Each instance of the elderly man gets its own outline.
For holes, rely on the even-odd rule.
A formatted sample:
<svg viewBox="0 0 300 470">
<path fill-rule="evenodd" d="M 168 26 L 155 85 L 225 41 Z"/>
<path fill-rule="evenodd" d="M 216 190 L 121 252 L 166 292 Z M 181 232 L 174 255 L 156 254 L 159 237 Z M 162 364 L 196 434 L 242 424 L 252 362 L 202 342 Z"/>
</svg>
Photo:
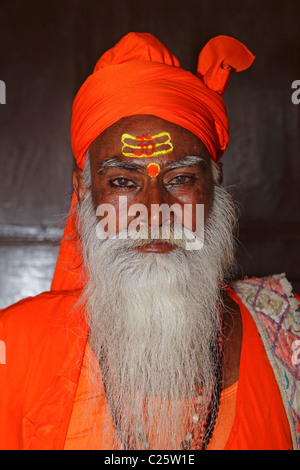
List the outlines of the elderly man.
<svg viewBox="0 0 300 470">
<path fill-rule="evenodd" d="M 131 33 L 100 58 L 93 73 L 82 86 L 74 101 L 71 132 L 73 149 L 77 164 L 73 174 L 74 194 L 51 290 L 34 298 L 26 299 L 1 312 L 0 339 L 5 345 L 5 363 L 0 365 L 0 448 L 6 449 L 293 449 L 299 445 L 299 396 L 298 349 L 299 311 L 297 299 L 284 275 L 228 282 L 234 270 L 234 237 L 237 219 L 234 203 L 222 185 L 222 167 L 219 160 L 228 142 L 228 124 L 222 94 L 228 84 L 230 71 L 243 71 L 251 65 L 253 57 L 246 47 L 234 39 L 220 36 L 210 41 L 200 53 L 197 76 L 183 70 L 174 56 L 153 35 Z"/>
</svg>

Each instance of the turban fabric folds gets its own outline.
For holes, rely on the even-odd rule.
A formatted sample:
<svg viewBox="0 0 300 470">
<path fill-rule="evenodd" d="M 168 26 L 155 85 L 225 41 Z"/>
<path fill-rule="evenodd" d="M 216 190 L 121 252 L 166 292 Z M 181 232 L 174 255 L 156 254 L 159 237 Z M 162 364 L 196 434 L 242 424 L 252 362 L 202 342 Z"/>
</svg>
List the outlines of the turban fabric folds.
<svg viewBox="0 0 300 470">
<path fill-rule="evenodd" d="M 197 136 L 205 144 L 213 161 L 218 161 L 224 152 L 229 141 L 229 126 L 224 102 L 221 95 L 227 88 L 231 71 L 238 72 L 247 69 L 253 62 L 254 56 L 244 45 L 235 39 L 225 36 L 218 36 L 210 40 L 199 54 L 197 73 L 193 74 L 181 68 L 178 59 L 159 40 L 149 33 L 129 33 L 118 42 L 114 47 L 103 54 L 98 61 L 93 72 L 80 88 L 73 102 L 71 129 L 71 141 L 73 153 L 78 167 L 83 168 L 86 153 L 90 145 L 102 132 L 122 118 L 140 114 L 153 115 L 183 127 Z M 74 224 L 69 216 L 66 227 L 52 284 L 52 289 L 66 289 L 74 287 L 75 273 L 66 269 L 71 260 L 77 259 L 74 246 L 70 241 L 69 236 L 74 229 Z M 74 193 L 71 208 L 78 202 Z"/>
<path fill-rule="evenodd" d="M 252 64 L 254 57 L 246 47 L 235 39 L 225 36 L 219 36 L 210 40 L 200 53 L 198 63 L 197 76 L 181 68 L 179 62 L 162 43 L 149 33 L 129 33 L 100 58 L 95 67 L 94 72 L 83 84 L 74 100 L 71 129 L 72 149 L 78 165 L 82 169 L 86 151 L 92 141 L 108 127 L 124 117 L 139 114 L 151 114 L 186 128 L 199 137 L 206 146 L 212 158 L 217 161 L 225 150 L 228 143 L 229 127 L 224 102 L 221 96 L 228 84 L 230 71 L 238 72 L 246 69 Z"/>
</svg>

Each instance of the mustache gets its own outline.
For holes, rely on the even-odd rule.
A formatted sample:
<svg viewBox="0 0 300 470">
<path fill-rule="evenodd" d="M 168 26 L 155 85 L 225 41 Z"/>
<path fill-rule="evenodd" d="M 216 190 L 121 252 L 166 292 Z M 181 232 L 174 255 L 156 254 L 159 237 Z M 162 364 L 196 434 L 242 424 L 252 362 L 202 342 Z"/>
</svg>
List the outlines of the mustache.
<svg viewBox="0 0 300 470">
<path fill-rule="evenodd" d="M 124 247 L 133 249 L 146 246 L 153 242 L 159 241 L 163 243 L 166 243 L 177 248 L 186 249 L 188 244 L 197 241 L 200 243 L 201 238 L 192 231 L 181 225 L 172 224 L 167 226 L 165 225 L 154 227 L 141 227 L 137 232 L 136 230 L 132 231 L 125 229 L 108 238 L 108 240 L 116 240 L 124 242 Z"/>
</svg>

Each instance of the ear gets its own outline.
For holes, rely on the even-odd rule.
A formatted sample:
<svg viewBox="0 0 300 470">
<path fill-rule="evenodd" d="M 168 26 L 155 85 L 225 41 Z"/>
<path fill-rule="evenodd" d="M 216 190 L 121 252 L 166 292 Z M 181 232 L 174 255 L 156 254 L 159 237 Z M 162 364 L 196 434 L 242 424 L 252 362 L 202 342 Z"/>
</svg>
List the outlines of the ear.
<svg viewBox="0 0 300 470">
<path fill-rule="evenodd" d="M 76 194 L 77 198 L 80 204 L 85 197 L 87 192 L 87 188 L 83 185 L 83 172 L 80 168 L 76 167 L 73 170 L 72 181 L 73 179 L 73 188 Z"/>
<path fill-rule="evenodd" d="M 216 167 L 217 165 L 218 171 L 218 182 L 220 186 L 222 184 L 224 179 L 223 168 L 223 162 L 217 162 Z"/>
</svg>

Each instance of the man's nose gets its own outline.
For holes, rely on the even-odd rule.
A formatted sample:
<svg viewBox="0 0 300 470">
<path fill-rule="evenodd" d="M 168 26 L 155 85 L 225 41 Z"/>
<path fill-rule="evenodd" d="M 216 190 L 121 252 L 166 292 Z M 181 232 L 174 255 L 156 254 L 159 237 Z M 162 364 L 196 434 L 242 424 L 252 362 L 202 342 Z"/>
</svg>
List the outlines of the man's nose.
<svg viewBox="0 0 300 470">
<path fill-rule="evenodd" d="M 141 225 L 148 225 L 148 227 L 161 227 L 164 225 L 168 225 L 173 223 L 173 214 L 169 210 L 169 203 L 167 195 L 163 188 L 160 184 L 158 180 L 152 181 L 148 188 L 146 197 L 145 204 L 147 211 L 144 212 L 148 215 L 144 216 L 141 221 Z"/>
</svg>

